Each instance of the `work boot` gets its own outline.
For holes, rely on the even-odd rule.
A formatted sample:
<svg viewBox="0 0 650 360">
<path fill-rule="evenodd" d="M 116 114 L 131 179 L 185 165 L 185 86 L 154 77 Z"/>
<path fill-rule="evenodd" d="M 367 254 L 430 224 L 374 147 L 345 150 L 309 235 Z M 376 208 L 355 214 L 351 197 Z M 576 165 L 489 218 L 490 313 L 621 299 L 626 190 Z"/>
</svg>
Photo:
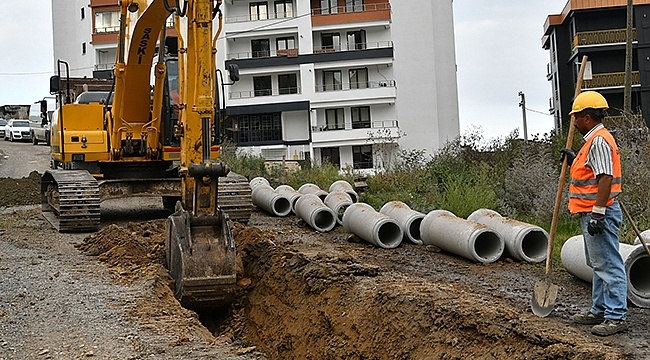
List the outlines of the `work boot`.
<svg viewBox="0 0 650 360">
<path fill-rule="evenodd" d="M 598 315 L 594 314 L 589 311 L 586 311 L 588 312 L 577 314 L 576 313 L 573 317 L 574 322 L 578 324 L 587 325 L 593 325 L 600 324 L 605 320 L 603 316 Z"/>
<path fill-rule="evenodd" d="M 607 336 L 615 334 L 623 331 L 627 329 L 627 325 L 624 320 L 618 320 L 606 319 L 600 324 L 596 325 L 592 327 L 591 332 L 592 334 L 602 336 Z"/>
</svg>

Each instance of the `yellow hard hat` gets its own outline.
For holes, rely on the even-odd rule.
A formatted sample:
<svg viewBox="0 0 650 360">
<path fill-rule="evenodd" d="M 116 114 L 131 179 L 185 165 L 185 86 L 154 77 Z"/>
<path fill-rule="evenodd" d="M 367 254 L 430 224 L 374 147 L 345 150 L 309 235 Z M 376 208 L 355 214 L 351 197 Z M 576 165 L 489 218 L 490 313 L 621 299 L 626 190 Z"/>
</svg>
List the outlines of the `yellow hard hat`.
<svg viewBox="0 0 650 360">
<path fill-rule="evenodd" d="M 575 99 L 572 106 L 572 110 L 569 115 L 576 113 L 588 108 L 608 110 L 608 104 L 606 100 L 600 93 L 593 91 L 586 91 L 579 94 Z"/>
</svg>

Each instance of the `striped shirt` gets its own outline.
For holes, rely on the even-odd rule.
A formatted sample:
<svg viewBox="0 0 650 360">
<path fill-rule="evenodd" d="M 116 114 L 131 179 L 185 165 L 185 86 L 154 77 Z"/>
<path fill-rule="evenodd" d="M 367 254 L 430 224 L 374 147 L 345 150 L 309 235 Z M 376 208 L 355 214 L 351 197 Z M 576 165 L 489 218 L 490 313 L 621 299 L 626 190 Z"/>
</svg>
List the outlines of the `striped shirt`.
<svg viewBox="0 0 650 360">
<path fill-rule="evenodd" d="M 593 170 L 595 176 L 603 174 L 613 176 L 613 169 L 612 150 L 611 146 L 607 143 L 603 137 L 598 136 L 593 139 L 592 144 L 588 152 L 586 165 Z M 583 137 L 586 142 L 597 131 L 604 127 L 602 123 L 593 128 Z"/>
</svg>

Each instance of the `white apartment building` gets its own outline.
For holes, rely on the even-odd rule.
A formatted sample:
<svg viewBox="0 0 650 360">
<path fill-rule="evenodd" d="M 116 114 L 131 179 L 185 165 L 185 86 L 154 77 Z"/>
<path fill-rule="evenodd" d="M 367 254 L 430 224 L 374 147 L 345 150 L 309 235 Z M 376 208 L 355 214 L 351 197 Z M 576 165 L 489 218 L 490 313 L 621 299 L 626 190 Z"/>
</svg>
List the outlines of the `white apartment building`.
<svg viewBox="0 0 650 360">
<path fill-rule="evenodd" d="M 399 150 L 424 150 L 429 155 L 459 135 L 459 123 L 452 0 L 413 0 L 407 1 L 367 0 L 228 0 L 223 2 L 224 26 L 217 44 L 218 67 L 224 69 L 233 63 L 239 67 L 240 81 L 225 87 L 226 118 L 223 131 L 243 150 L 260 154 L 268 160 L 309 159 L 316 163 L 331 162 L 342 170 L 351 169 L 360 172 L 373 172 L 390 166 Z M 70 61 L 73 76 L 105 75 L 114 62 L 119 19 L 116 0 L 66 0 L 53 0 L 55 58 Z"/>
</svg>

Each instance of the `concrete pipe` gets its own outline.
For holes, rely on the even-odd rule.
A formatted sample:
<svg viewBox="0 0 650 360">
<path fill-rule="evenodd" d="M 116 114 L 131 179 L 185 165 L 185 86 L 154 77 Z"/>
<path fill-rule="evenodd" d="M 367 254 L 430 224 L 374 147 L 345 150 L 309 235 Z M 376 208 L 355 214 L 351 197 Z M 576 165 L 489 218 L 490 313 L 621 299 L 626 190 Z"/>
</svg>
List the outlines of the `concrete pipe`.
<svg viewBox="0 0 650 360">
<path fill-rule="evenodd" d="M 329 188 L 329 192 L 333 192 L 338 190 L 346 192 L 354 203 L 358 202 L 358 195 L 351 184 L 348 182 L 344 180 L 338 180 L 331 184 Z"/>
<path fill-rule="evenodd" d="M 645 231 L 641 231 L 640 234 L 646 244 L 650 245 L 650 230 L 643 230 Z M 635 237 L 634 245 L 640 245 L 641 243 L 640 239 L 637 237 Z"/>
<path fill-rule="evenodd" d="M 307 224 L 315 230 L 321 232 L 327 232 L 332 230 L 336 224 L 336 215 L 333 210 L 326 206 L 318 196 L 314 194 L 304 194 L 297 199 L 296 204 L 296 215 L 303 219 Z"/>
<path fill-rule="evenodd" d="M 650 258 L 643 247 L 639 245 L 632 245 L 621 243 L 619 246 L 619 250 L 624 261 L 625 265 L 628 292 L 627 297 L 630 302 L 639 307 L 646 308 L 650 308 L 650 266 Z M 569 238 L 563 245 L 561 251 L 561 259 L 563 265 L 569 273 L 587 282 L 592 282 L 593 276 L 593 270 L 587 265 L 583 236 L 579 235 Z"/>
<path fill-rule="evenodd" d="M 292 212 L 295 214 L 295 203 L 297 200 L 302 194 L 289 185 L 279 185 L 275 190 L 277 193 L 286 198 L 290 201 L 291 205 Z"/>
<path fill-rule="evenodd" d="M 287 216 L 291 211 L 291 205 L 289 199 L 286 198 L 277 193 L 270 185 L 259 184 L 252 189 L 252 200 L 253 204 L 271 214 L 278 216 Z"/>
<path fill-rule="evenodd" d="M 483 263 L 490 263 L 499 259 L 503 253 L 505 245 L 503 239 L 489 226 L 472 221 L 459 218 L 451 212 L 444 210 L 433 210 L 426 215 L 421 224 L 421 235 L 423 243 L 437 246 L 443 250 L 462 256 L 468 259 Z"/>
<path fill-rule="evenodd" d="M 323 190 L 318 186 L 312 183 L 306 183 L 299 187 L 298 192 L 304 195 L 305 194 L 312 194 L 317 195 L 323 202 L 328 194 L 328 192 L 324 190 Z"/>
<path fill-rule="evenodd" d="M 549 235 L 545 230 L 537 226 L 501 216 L 498 212 L 488 209 L 477 209 L 466 219 L 490 226 L 504 239 L 505 245 L 505 253 L 514 259 L 520 261 L 532 263 L 542 262 L 546 259 Z"/>
<path fill-rule="evenodd" d="M 420 231 L 420 225 L 425 216 L 424 214 L 411 209 L 409 206 L 402 202 L 398 201 L 390 201 L 383 206 L 380 210 L 380 213 L 384 214 L 396 220 L 400 225 L 404 234 L 405 239 L 414 244 L 421 245 L 422 243 Z"/>
<path fill-rule="evenodd" d="M 252 190 L 259 185 L 265 185 L 270 186 L 270 184 L 268 180 L 266 178 L 262 177 L 256 177 L 251 180 L 250 180 L 249 184 Z"/>
<path fill-rule="evenodd" d="M 324 204 L 334 211 L 337 216 L 337 223 L 342 226 L 342 221 L 343 215 L 348 207 L 353 204 L 352 200 L 347 192 L 340 191 L 337 190 L 328 194 L 324 201 Z"/>
<path fill-rule="evenodd" d="M 366 241 L 379 247 L 387 249 L 395 248 L 401 244 L 404 235 L 398 222 L 391 218 L 374 210 L 370 205 L 363 203 L 354 203 L 348 207 L 343 216 L 343 225 L 346 230 L 356 235 Z"/>
</svg>

